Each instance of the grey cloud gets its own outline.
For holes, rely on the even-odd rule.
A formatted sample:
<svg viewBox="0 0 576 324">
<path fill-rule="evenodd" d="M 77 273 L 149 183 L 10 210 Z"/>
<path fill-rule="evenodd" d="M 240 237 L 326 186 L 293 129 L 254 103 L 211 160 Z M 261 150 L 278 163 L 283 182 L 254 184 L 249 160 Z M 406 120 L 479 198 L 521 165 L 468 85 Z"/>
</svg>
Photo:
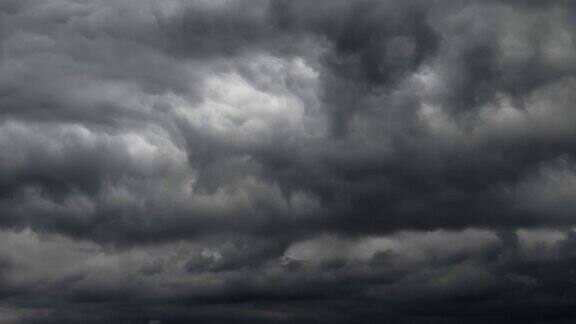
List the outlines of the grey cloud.
<svg viewBox="0 0 576 324">
<path fill-rule="evenodd" d="M 423 235 L 417 232 L 380 238 L 367 238 L 356 240 L 332 238 L 314 239 L 303 245 L 290 247 L 281 262 L 271 262 L 256 269 L 245 268 L 222 272 L 190 273 L 179 267 L 187 262 L 189 246 L 165 245 L 152 248 L 139 247 L 124 251 L 108 252 L 87 243 L 79 246 L 72 240 L 54 237 L 40 237 L 30 231 L 17 234 L 2 233 L 3 239 L 15 242 L 12 252 L 20 255 L 12 262 L 25 271 L 14 269 L 6 272 L 12 281 L 20 283 L 12 297 L 4 298 L 6 307 L 15 311 L 30 308 L 30 318 L 40 311 L 44 318 L 28 319 L 47 323 L 54 319 L 91 318 L 95 321 L 130 321 L 143 322 L 158 319 L 172 323 L 199 318 L 217 322 L 242 321 L 299 322 L 348 322 L 363 314 L 370 314 L 370 320 L 386 318 L 399 323 L 411 319 L 432 320 L 445 317 L 441 322 L 480 318 L 501 321 L 540 321 L 571 317 L 566 296 L 571 296 L 574 277 L 572 252 L 573 233 L 528 231 L 514 232 L 517 241 L 516 254 L 512 255 L 505 236 L 487 231 L 470 230 L 465 232 L 434 232 Z M 317 266 L 324 262 L 310 253 L 325 255 L 327 243 L 345 245 L 350 251 L 333 250 L 347 265 L 336 272 L 317 272 Z M 141 272 L 140 265 L 149 264 L 148 253 L 173 259 L 164 261 L 164 271 L 153 276 Z M 384 245 L 396 250 L 393 262 L 381 262 L 375 268 L 373 255 L 380 255 Z M 39 266 L 44 260 L 29 258 L 40 253 L 59 254 L 55 269 Z M 32 285 L 39 279 L 45 283 L 41 288 Z M 63 302 L 69 306 L 65 309 L 56 307 Z M 66 269 L 85 274 L 80 277 Z"/>
<path fill-rule="evenodd" d="M 573 220 L 576 183 L 574 98 L 576 62 L 575 8 L 571 1 L 411 1 L 379 0 L 338 1 L 230 0 L 215 1 L 57 0 L 45 2 L 7 0 L 0 3 L 0 228 L 0 322 L 15 323 L 159 323 L 213 322 L 312 323 L 357 323 L 568 322 L 574 319 Z"/>
</svg>

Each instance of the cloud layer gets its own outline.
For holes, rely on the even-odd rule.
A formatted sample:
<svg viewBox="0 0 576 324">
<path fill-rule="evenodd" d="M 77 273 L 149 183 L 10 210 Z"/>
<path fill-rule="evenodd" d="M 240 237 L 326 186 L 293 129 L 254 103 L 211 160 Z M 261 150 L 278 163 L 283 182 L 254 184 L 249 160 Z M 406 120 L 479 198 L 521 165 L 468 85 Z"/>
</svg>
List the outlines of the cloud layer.
<svg viewBox="0 0 576 324">
<path fill-rule="evenodd" d="M 574 253 L 576 196 L 576 8 L 571 1 L 441 1 L 167 0 L 5 0 L 0 3 L 0 271 L 0 323 L 404 323 L 569 322 L 575 318 L 576 257 Z"/>
</svg>

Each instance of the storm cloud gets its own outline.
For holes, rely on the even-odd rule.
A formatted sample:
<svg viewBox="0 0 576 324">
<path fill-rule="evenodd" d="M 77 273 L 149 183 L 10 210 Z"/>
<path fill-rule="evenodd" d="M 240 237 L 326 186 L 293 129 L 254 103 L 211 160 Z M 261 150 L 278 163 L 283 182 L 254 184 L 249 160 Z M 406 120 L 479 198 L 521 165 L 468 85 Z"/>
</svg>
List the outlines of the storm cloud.
<svg viewBox="0 0 576 324">
<path fill-rule="evenodd" d="M 572 1 L 306 0 L 0 0 L 0 323 L 516 323 L 569 323 L 576 320 L 576 8 Z"/>
</svg>

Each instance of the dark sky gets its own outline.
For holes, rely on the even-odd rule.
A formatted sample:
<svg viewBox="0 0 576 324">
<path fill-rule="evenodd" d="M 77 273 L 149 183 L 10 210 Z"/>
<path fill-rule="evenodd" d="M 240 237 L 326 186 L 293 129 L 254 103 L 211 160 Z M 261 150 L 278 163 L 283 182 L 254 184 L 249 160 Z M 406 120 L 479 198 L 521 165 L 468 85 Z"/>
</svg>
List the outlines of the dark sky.
<svg viewBox="0 0 576 324">
<path fill-rule="evenodd" d="M 391 323 L 575 323 L 576 307 L 576 1 L 485 0 L 194 0 L 0 0 L 0 324 L 134 323 L 139 324 L 220 323 L 322 324 Z"/>
</svg>

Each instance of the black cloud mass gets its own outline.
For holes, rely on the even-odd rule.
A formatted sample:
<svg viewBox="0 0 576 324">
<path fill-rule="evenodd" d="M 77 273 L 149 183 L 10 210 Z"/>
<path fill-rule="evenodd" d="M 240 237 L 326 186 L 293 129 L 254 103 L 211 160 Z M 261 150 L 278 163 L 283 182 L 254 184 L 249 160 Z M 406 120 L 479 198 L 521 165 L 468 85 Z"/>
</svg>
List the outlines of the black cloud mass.
<svg viewBox="0 0 576 324">
<path fill-rule="evenodd" d="M 0 324 L 121 323 L 166 324 L 174 323 L 575 323 L 576 315 L 576 3 L 572 1 L 487 0 L 0 0 Z"/>
</svg>

